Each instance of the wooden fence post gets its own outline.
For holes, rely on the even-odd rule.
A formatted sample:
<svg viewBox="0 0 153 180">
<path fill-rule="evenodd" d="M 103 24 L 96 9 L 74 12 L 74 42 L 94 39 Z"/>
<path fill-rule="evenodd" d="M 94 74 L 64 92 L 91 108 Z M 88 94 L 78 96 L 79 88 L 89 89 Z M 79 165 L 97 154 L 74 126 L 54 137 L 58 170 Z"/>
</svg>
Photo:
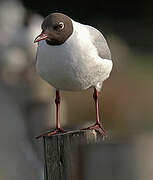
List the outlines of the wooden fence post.
<svg viewBox="0 0 153 180">
<path fill-rule="evenodd" d="M 45 180 L 80 180 L 80 168 L 78 168 L 78 165 L 82 166 L 79 162 L 80 157 L 78 157 L 79 152 L 79 146 L 92 143 L 96 143 L 104 140 L 104 137 L 100 134 L 94 131 L 87 130 L 85 131 L 74 131 L 62 134 L 55 135 L 50 137 L 46 136 L 43 137 L 44 143 L 44 147 L 45 175 Z"/>
</svg>

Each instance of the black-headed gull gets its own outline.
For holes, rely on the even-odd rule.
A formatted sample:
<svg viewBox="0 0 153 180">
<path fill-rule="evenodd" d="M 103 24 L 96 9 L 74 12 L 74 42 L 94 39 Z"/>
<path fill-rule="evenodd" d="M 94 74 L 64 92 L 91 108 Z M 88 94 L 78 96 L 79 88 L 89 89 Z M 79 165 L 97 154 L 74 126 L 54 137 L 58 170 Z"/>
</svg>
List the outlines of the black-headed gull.
<svg viewBox="0 0 153 180">
<path fill-rule="evenodd" d="M 52 13 L 45 18 L 42 24 L 42 30 L 41 34 L 37 36 L 34 42 L 38 42 L 36 69 L 39 75 L 50 84 L 56 88 L 56 97 L 55 101 L 56 105 L 56 129 L 52 131 L 45 134 L 49 136 L 56 134 L 65 132 L 61 127 L 59 117 L 60 96 L 59 92 L 60 90 L 73 91 L 78 91 L 85 90 L 89 88 L 94 88 L 93 98 L 95 102 L 96 112 L 96 122 L 94 125 L 84 129 L 95 130 L 106 136 L 106 132 L 100 123 L 99 117 L 98 102 L 98 92 L 101 88 L 104 80 L 108 78 L 112 69 L 112 63 L 110 50 L 104 37 L 98 30 L 90 26 L 79 23 L 73 20 L 69 17 L 61 13 Z"/>
</svg>

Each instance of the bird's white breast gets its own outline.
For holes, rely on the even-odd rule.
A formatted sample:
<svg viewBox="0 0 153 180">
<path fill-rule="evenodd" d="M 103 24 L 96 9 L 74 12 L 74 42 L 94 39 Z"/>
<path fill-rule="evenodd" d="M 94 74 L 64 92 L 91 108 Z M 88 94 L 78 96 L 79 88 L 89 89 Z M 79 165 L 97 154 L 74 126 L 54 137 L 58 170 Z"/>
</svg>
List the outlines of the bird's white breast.
<svg viewBox="0 0 153 180">
<path fill-rule="evenodd" d="M 105 60 L 100 58 L 94 45 L 92 44 L 88 30 L 79 24 L 73 21 L 73 25 L 74 31 L 67 41 L 61 45 L 57 46 L 52 46 L 47 44 L 44 40 L 39 42 L 37 53 L 36 71 L 47 81 L 57 89 L 75 91 L 86 89 L 92 86 L 98 87 L 98 84 L 102 84 L 103 81 L 108 77 L 110 72 L 112 68 L 112 62 L 109 60 Z"/>
</svg>

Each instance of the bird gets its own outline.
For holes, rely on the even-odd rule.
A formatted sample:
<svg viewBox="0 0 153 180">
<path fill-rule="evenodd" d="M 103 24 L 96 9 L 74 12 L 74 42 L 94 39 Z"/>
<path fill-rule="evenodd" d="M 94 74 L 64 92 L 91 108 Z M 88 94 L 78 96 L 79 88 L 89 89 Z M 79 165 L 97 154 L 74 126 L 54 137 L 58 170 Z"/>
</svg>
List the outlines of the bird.
<svg viewBox="0 0 153 180">
<path fill-rule="evenodd" d="M 95 28 L 91 26 L 80 23 L 74 20 L 68 16 L 62 13 L 55 12 L 50 14 L 46 17 L 44 19 L 41 26 L 42 32 L 35 38 L 34 43 L 38 43 L 37 51 L 36 56 L 36 72 L 46 81 L 56 89 L 56 96 L 55 100 L 56 108 L 56 128 L 46 134 L 38 136 L 38 138 L 44 135 L 50 136 L 66 132 L 61 126 L 59 116 L 60 103 L 61 99 L 60 95 L 60 91 L 77 91 L 88 90 L 89 88 L 93 88 L 93 97 L 95 105 L 96 115 L 96 120 L 95 124 L 91 126 L 86 128 L 82 128 L 81 130 L 94 130 L 98 132 L 104 136 L 106 136 L 106 132 L 101 123 L 100 124 L 99 111 L 98 94 L 102 87 L 103 82 L 108 78 L 112 70 L 113 64 L 111 56 L 111 53 L 106 40 L 101 32 Z"/>
</svg>

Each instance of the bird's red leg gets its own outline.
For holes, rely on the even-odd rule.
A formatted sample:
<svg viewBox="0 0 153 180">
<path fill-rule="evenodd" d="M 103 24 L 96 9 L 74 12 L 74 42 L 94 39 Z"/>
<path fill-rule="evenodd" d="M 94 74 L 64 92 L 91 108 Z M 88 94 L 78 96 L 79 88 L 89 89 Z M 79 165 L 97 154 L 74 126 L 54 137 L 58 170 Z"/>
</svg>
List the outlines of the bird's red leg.
<svg viewBox="0 0 153 180">
<path fill-rule="evenodd" d="M 61 128 L 59 116 L 60 112 L 59 113 L 60 105 L 60 95 L 58 90 L 56 90 L 56 97 L 55 101 L 56 107 L 56 130 L 59 132 L 66 132 Z"/>
<path fill-rule="evenodd" d="M 106 136 L 106 133 L 103 127 L 100 123 L 99 116 L 99 111 L 98 96 L 98 90 L 97 92 L 96 88 L 94 88 L 93 98 L 95 103 L 96 115 L 96 123 L 94 125 L 87 128 L 81 129 L 82 130 L 95 130 L 102 134 L 102 135 Z"/>
<path fill-rule="evenodd" d="M 59 115 L 60 103 L 60 97 L 59 90 L 56 90 L 56 96 L 55 100 L 56 108 L 56 129 L 54 129 L 54 130 L 41 135 L 35 138 L 37 138 L 37 139 L 43 136 L 51 136 L 57 134 L 67 132 L 63 130 L 60 125 Z"/>
</svg>

